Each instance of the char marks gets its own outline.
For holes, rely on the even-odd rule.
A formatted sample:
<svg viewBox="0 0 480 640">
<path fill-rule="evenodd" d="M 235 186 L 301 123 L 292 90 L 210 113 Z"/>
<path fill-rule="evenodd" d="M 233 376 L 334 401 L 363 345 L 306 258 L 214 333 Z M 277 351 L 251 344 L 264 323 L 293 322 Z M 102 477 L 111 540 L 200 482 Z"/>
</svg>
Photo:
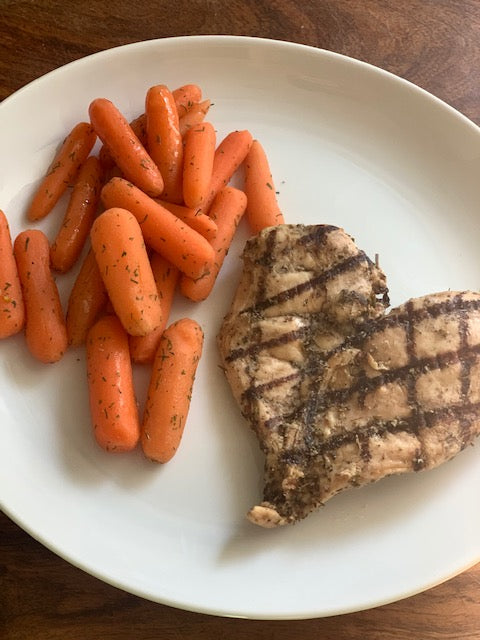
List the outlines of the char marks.
<svg viewBox="0 0 480 640">
<path fill-rule="evenodd" d="M 342 490 L 376 481 L 388 475 L 433 468 L 455 456 L 480 433 L 480 294 L 471 292 L 442 292 L 410 300 L 387 313 L 389 302 L 385 275 L 343 230 L 329 225 L 281 225 L 265 230 L 247 242 L 243 256 L 244 268 L 235 298 L 219 332 L 218 343 L 225 373 L 242 413 L 256 434 L 265 457 L 263 501 L 251 509 L 248 518 L 263 527 L 297 522 Z"/>
<path fill-rule="evenodd" d="M 349 257 L 335 265 L 329 270 L 321 274 L 281 292 L 274 296 L 260 299 L 255 303 L 255 305 L 244 310 L 243 313 L 259 313 L 277 305 L 290 301 L 304 293 L 320 288 L 337 276 L 348 271 L 353 270 L 361 263 L 371 264 L 371 262 L 362 251 L 357 254 Z"/>
</svg>

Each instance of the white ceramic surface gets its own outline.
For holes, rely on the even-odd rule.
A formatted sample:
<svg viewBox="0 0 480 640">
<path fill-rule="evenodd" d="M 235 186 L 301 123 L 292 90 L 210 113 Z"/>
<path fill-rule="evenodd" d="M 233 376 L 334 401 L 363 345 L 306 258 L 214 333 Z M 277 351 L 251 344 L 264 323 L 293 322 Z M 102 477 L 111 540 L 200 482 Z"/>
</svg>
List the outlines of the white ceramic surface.
<svg viewBox="0 0 480 640">
<path fill-rule="evenodd" d="M 171 463 L 161 468 L 146 461 L 139 452 L 120 456 L 106 455 L 95 445 L 90 431 L 83 350 L 71 352 L 59 363 L 48 367 L 32 360 L 20 336 L 0 343 L 0 497 L 3 510 L 33 536 L 68 561 L 103 580 L 145 598 L 196 611 L 251 618 L 306 618 L 361 610 L 411 595 L 445 580 L 480 560 L 480 448 L 471 448 L 443 467 L 426 473 L 393 478 L 339 496 L 297 526 L 270 531 L 250 526 L 243 515 L 260 497 L 262 461 L 254 438 L 240 416 L 218 365 L 214 336 L 228 307 L 240 270 L 239 253 L 248 234 L 243 223 L 211 298 L 198 306 L 178 299 L 171 318 L 188 314 L 202 322 L 206 335 L 205 352 L 199 368 L 189 419 L 181 449 Z M 209 117 L 218 130 L 219 139 L 230 130 L 248 128 L 267 150 L 286 221 L 342 225 L 372 257 L 377 253 L 389 279 L 392 303 L 436 290 L 480 288 L 480 187 L 480 130 L 448 106 L 418 88 L 383 71 L 339 55 L 293 44 L 255 39 L 221 36 L 165 39 L 120 47 L 77 61 L 35 81 L 0 104 L 0 205 L 9 217 L 13 234 L 26 227 L 25 206 L 58 144 L 77 121 L 87 118 L 88 101 L 100 95 L 112 99 L 129 118 L 141 113 L 146 89 L 157 82 L 173 87 L 195 81 L 214 102 Z M 62 216 L 59 206 L 40 226 L 52 237 Z M 147 374 L 135 371 L 140 403 L 144 397 Z M 74 274 L 58 279 L 64 302 Z"/>
</svg>

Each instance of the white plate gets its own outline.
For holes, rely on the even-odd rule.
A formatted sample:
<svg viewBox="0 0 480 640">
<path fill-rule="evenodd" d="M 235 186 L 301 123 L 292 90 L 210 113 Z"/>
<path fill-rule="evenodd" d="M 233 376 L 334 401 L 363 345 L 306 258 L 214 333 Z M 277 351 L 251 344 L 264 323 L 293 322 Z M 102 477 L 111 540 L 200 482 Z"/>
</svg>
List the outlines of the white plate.
<svg viewBox="0 0 480 640">
<path fill-rule="evenodd" d="M 152 600 L 192 610 L 232 616 L 259 618 L 307 618 L 360 610 L 403 598 L 443 581 L 480 560 L 480 448 L 471 448 L 436 471 L 393 478 L 339 496 L 297 526 L 270 531 L 257 528 L 244 519 L 245 512 L 260 497 L 262 461 L 254 438 L 240 416 L 217 364 L 215 335 L 235 288 L 246 229 L 242 227 L 211 299 L 200 306 L 178 301 L 171 319 L 187 313 L 201 321 L 206 333 L 205 354 L 201 362 L 185 437 L 177 457 L 163 468 L 146 461 L 140 453 L 115 457 L 102 452 L 93 442 L 88 414 L 83 351 L 71 352 L 57 365 L 45 366 L 32 361 L 20 336 L 0 344 L 0 425 L 1 441 L 0 490 L 3 509 L 30 534 L 68 561 L 109 583 Z M 480 190 L 480 131 L 473 123 L 429 94 L 383 71 L 336 54 L 288 43 L 226 36 L 164 39 L 120 47 L 77 61 L 30 84 L 0 105 L 0 204 L 10 218 L 13 234 L 25 227 L 24 207 L 58 143 L 76 122 L 87 117 L 88 101 L 101 95 L 110 98 L 131 118 L 142 111 L 146 88 L 159 82 L 174 86 L 196 81 L 214 103 L 209 117 L 221 137 L 231 130 L 247 128 L 262 142 L 269 155 L 282 207 L 288 222 L 331 223 L 344 226 L 372 257 L 376 252 L 389 278 L 392 302 L 438 290 L 480 288 Z M 51 237 L 60 220 L 55 212 L 41 226 Z M 136 372 L 140 402 L 144 396 L 145 373 Z M 64 300 L 72 278 L 58 278 Z"/>
</svg>

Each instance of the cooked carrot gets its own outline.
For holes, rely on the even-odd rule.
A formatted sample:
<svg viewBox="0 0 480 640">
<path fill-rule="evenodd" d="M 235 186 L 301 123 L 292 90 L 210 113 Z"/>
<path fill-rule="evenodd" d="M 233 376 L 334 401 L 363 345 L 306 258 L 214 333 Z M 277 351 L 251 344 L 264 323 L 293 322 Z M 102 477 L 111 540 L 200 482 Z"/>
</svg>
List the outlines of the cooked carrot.
<svg viewBox="0 0 480 640">
<path fill-rule="evenodd" d="M 203 345 L 203 331 L 198 323 L 188 318 L 183 318 L 170 325 L 164 332 L 155 356 L 141 428 L 141 442 L 144 453 L 151 460 L 162 463 L 168 462 L 175 454 L 180 444 L 189 411 L 194 380 Z"/>
<path fill-rule="evenodd" d="M 94 221 L 90 234 L 93 251 L 105 286 L 115 311 L 127 332 L 132 335 L 146 335 L 159 326 L 162 320 L 162 311 L 149 259 L 139 224 L 134 216 L 125 209 L 116 207 L 107 209 Z"/>
<path fill-rule="evenodd" d="M 70 346 L 77 347 L 85 342 L 87 333 L 108 301 L 108 296 L 92 249 L 90 249 L 84 259 L 69 296 L 66 315 L 66 323 L 68 342 Z"/>
<path fill-rule="evenodd" d="M 81 165 L 89 155 L 96 141 L 96 133 L 90 124 L 85 122 L 79 122 L 67 136 L 55 156 L 45 176 L 36 191 L 27 211 L 27 216 L 32 222 L 45 217 L 54 207 L 67 188 L 73 181 Z"/>
<path fill-rule="evenodd" d="M 21 284 L 25 308 L 25 334 L 27 346 L 34 357 L 45 363 L 52 363 L 60 360 L 67 348 L 67 333 L 58 290 L 50 268 L 49 255 L 49 244 L 47 236 L 41 231 L 37 229 L 30 229 L 19 232 L 14 242 L 14 252 Z"/>
<path fill-rule="evenodd" d="M 22 330 L 25 322 L 25 311 L 18 271 L 13 251 L 13 248 L 9 226 L 7 218 L 2 210 L 0 210 L 0 327 L 0 338 L 5 338 L 15 334 Z"/>
<path fill-rule="evenodd" d="M 247 196 L 247 206 L 246 215 L 251 231 L 255 234 L 267 227 L 284 223 L 284 218 L 277 201 L 277 197 L 268 159 L 264 149 L 258 140 L 254 140 L 245 160 L 245 192 Z"/>
<path fill-rule="evenodd" d="M 179 117 L 184 115 L 201 100 L 202 93 L 201 88 L 194 84 L 187 84 L 172 91 L 172 93 Z M 146 113 L 142 113 L 131 121 L 130 126 L 144 147 L 147 148 Z M 104 153 L 102 145 L 101 154 Z M 210 102 L 205 100 L 205 103 Z"/>
<path fill-rule="evenodd" d="M 102 183 L 103 172 L 100 162 L 96 156 L 89 156 L 80 169 L 65 214 L 62 224 L 50 249 L 51 266 L 58 272 L 65 273 L 75 264 L 83 248 L 96 215 L 99 202 Z"/>
<path fill-rule="evenodd" d="M 147 141 L 146 136 L 146 115 L 143 113 L 129 123 L 132 130 L 142 145 L 146 148 Z M 115 162 L 108 148 L 105 144 L 102 144 L 99 153 L 99 159 L 106 174 L 110 174 L 116 167 Z M 118 167 L 116 171 L 120 171 Z"/>
<path fill-rule="evenodd" d="M 126 177 L 147 193 L 154 196 L 158 196 L 162 193 L 164 185 L 162 176 L 158 168 L 141 143 L 124 116 L 110 100 L 103 98 L 97 98 L 90 103 L 89 113 L 92 124 L 98 136 L 107 147 L 114 161 Z"/>
<path fill-rule="evenodd" d="M 133 362 L 145 364 L 153 361 L 156 350 L 162 334 L 167 324 L 179 276 L 179 270 L 166 260 L 159 254 L 154 252 L 151 258 L 151 265 L 157 288 L 162 309 L 162 323 L 155 329 L 145 336 L 129 336 L 130 351 Z"/>
<path fill-rule="evenodd" d="M 179 218 L 189 226 L 210 241 L 215 237 L 217 230 L 217 224 L 207 215 L 198 210 L 189 208 L 184 206 L 158 199 L 157 201 L 164 207 Z"/>
<path fill-rule="evenodd" d="M 216 134 L 213 125 L 209 122 L 204 122 L 191 128 L 185 136 L 184 140 L 183 173 L 183 195 L 186 206 L 195 209 L 201 207 L 208 194 L 212 173 L 216 142 Z"/>
<path fill-rule="evenodd" d="M 212 173 L 208 194 L 204 200 L 201 209 L 205 213 L 209 211 L 210 206 L 218 192 L 227 185 L 235 172 L 245 159 L 253 141 L 251 133 L 247 130 L 230 132 L 220 143 L 215 152 L 213 164 Z"/>
<path fill-rule="evenodd" d="M 179 129 L 179 119 L 173 96 L 166 85 L 155 85 L 147 91 L 145 104 L 147 141 L 150 155 L 159 169 L 164 181 L 163 199 L 180 204 L 183 200 L 182 195 L 183 151 L 182 138 Z"/>
<path fill-rule="evenodd" d="M 138 443 L 140 432 L 140 424 L 134 388 L 132 368 L 129 351 L 128 336 L 116 315 L 106 315 L 99 319 L 88 332 L 86 344 L 87 364 L 87 375 L 90 410 L 95 439 L 102 448 L 110 452 L 123 452 L 132 450 Z"/>
<path fill-rule="evenodd" d="M 241 218 L 245 211 L 247 201 L 244 191 L 228 186 L 220 190 L 212 204 L 210 211 L 211 218 L 218 224 L 217 234 L 212 243 L 215 254 L 214 265 L 208 274 L 197 280 L 182 276 L 180 280 L 180 290 L 185 296 L 194 301 L 201 301 L 207 298 L 213 288 L 219 272 L 222 266 Z"/>
<path fill-rule="evenodd" d="M 197 84 L 187 84 L 173 90 L 172 93 L 179 117 L 181 117 L 186 114 L 193 105 L 201 100 L 202 96 L 202 90 Z"/>
<path fill-rule="evenodd" d="M 198 278 L 202 276 L 211 268 L 214 258 L 214 252 L 212 246 L 206 239 L 153 199 L 148 196 L 128 181 L 121 178 L 112 178 L 102 189 L 101 198 L 105 207 L 122 207 L 130 211 L 138 220 L 146 243 L 153 249 L 162 255 L 173 264 L 182 272 L 193 278 Z"/>
<path fill-rule="evenodd" d="M 211 106 L 211 101 L 207 98 L 206 100 L 193 104 L 186 113 L 179 116 L 179 127 L 182 138 L 190 128 L 203 122 Z"/>
</svg>

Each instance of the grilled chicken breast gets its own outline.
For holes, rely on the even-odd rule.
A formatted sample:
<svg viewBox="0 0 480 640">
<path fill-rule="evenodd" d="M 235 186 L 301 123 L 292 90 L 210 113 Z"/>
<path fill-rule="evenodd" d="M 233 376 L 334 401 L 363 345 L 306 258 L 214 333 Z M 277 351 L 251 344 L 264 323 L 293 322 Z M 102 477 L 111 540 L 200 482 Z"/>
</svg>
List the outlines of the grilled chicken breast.
<svg viewBox="0 0 480 640">
<path fill-rule="evenodd" d="M 475 439 L 480 430 L 480 294 L 469 292 L 442 292 L 409 301 L 386 314 L 389 302 L 385 275 L 341 228 L 325 225 L 282 225 L 265 230 L 248 241 L 243 254 L 244 268 L 239 287 L 217 338 L 224 371 L 244 417 L 255 431 L 265 456 L 263 500 L 249 511 L 248 518 L 259 526 L 270 527 L 297 522 L 344 489 L 367 484 L 393 474 L 432 468 L 453 457 Z"/>
</svg>

